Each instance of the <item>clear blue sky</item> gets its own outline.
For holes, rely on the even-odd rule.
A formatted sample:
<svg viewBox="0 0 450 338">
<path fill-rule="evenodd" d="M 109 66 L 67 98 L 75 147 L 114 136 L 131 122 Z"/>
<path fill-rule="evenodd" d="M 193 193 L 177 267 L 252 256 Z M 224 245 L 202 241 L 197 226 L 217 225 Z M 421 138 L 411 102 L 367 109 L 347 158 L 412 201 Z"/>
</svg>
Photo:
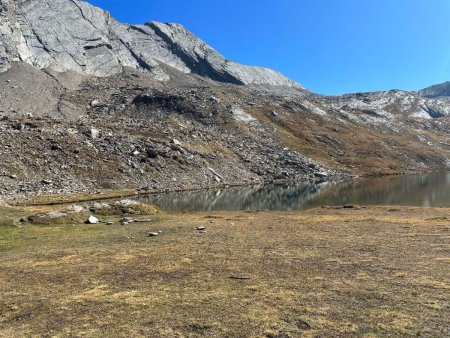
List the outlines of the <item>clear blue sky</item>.
<svg viewBox="0 0 450 338">
<path fill-rule="evenodd" d="M 241 63 L 269 67 L 279 71 L 312 91 L 324 94 L 336 94 L 352 92 L 397 89 L 413 90 L 450 80 L 450 0 L 88 0 L 93 4 L 108 10 L 118 20 L 130 23 L 143 23 L 147 21 L 178 22 L 182 24 L 226 57 Z"/>
</svg>

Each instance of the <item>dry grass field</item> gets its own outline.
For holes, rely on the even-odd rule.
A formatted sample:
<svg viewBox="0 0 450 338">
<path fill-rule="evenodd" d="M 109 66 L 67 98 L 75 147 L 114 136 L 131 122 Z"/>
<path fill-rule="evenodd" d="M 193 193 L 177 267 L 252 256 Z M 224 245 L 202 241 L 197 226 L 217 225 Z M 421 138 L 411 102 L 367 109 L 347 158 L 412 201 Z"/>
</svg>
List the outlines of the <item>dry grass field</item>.
<svg viewBox="0 0 450 338">
<path fill-rule="evenodd" d="M 14 225 L 7 219 L 15 219 L 30 212 L 27 208 L 19 212 L 3 209 L 0 231 L 0 337 L 321 337 L 450 337 L 450 209 L 391 207 L 370 207 L 349 209 L 321 208 L 296 212 L 250 212 L 180 213 L 157 215 L 152 222 L 123 225 L 54 225 L 50 226 Z M 163 231 L 158 237 L 147 237 L 148 231 Z M 207 234 L 196 231 L 196 226 L 206 226 Z"/>
</svg>

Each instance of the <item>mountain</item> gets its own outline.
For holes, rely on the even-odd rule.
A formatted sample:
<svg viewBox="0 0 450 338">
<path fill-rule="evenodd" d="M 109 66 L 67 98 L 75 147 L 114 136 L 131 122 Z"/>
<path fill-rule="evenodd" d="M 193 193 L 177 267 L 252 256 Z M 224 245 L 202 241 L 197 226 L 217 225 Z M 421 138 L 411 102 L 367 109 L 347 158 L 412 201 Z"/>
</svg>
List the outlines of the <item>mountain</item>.
<svg viewBox="0 0 450 338">
<path fill-rule="evenodd" d="M 237 84 L 263 84 L 293 86 L 299 86 L 273 70 L 257 67 L 244 66 L 226 59 L 180 25 L 149 22 L 143 25 L 128 25 L 117 22 L 108 13 L 85 2 L 76 0 L 0 0 L 0 38 L 2 42 L 0 46 L 0 70 L 5 70 L 10 67 L 12 61 L 19 60 L 33 65 L 41 69 L 48 68 L 58 71 L 74 71 L 97 76 L 107 76 L 119 73 L 125 67 L 148 71 L 158 79 L 168 81 L 168 76 L 160 66 L 161 62 L 185 73 L 193 73 L 219 81 Z"/>
<path fill-rule="evenodd" d="M 450 82 L 445 82 L 445 83 L 434 85 L 421 90 L 418 92 L 420 96 L 429 98 L 433 98 L 442 97 L 440 98 L 446 97 L 450 97 Z"/>
<path fill-rule="evenodd" d="M 127 25 L 116 21 L 106 12 L 79 0 L 0 0 L 0 158 L 0 195 L 12 197 L 40 194 L 90 193 L 107 190 L 161 191 L 205 188 L 213 186 L 244 185 L 282 180 L 320 182 L 355 176 L 442 170 L 450 169 L 450 100 L 444 96 L 446 84 L 417 92 L 395 90 L 334 96 L 323 96 L 308 91 L 277 72 L 263 68 L 246 66 L 227 60 L 180 25 L 151 22 L 141 25 Z"/>
</svg>

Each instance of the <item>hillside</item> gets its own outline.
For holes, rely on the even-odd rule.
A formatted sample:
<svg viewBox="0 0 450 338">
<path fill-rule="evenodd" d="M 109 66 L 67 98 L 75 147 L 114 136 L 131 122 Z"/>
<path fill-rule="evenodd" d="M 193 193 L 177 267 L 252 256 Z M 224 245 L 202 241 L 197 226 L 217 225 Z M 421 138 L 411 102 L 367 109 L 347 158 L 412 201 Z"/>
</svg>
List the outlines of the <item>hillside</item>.
<svg viewBox="0 0 450 338">
<path fill-rule="evenodd" d="M 115 21 L 107 12 L 77 0 L 14 1 L 0 0 L 0 93 L 0 134 L 1 140 L 0 193 L 7 196 L 43 193 L 92 192 L 127 189 L 149 191 L 188 189 L 283 180 L 317 182 L 356 175 L 373 175 L 445 169 L 450 167 L 450 144 L 448 140 L 450 104 L 446 99 L 417 92 L 391 91 L 326 97 L 312 93 L 277 72 L 259 67 L 244 66 L 226 59 L 180 25 L 151 22 L 143 25 L 127 25 Z"/>
</svg>

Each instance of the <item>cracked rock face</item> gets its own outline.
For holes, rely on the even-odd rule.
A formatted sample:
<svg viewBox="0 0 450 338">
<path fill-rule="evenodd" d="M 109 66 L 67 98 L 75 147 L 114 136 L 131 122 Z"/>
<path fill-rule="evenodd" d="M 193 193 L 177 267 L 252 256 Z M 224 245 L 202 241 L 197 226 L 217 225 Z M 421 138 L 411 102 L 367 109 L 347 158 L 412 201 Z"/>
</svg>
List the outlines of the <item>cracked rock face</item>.
<svg viewBox="0 0 450 338">
<path fill-rule="evenodd" d="M 42 69 L 46 68 L 61 72 L 69 70 L 102 77 L 120 73 L 125 66 L 149 72 L 158 80 L 169 81 L 169 76 L 163 69 L 162 65 L 167 65 L 186 73 L 194 73 L 218 81 L 236 84 L 259 84 L 296 87 L 300 86 L 275 71 L 259 67 L 244 66 L 226 59 L 180 25 L 151 22 L 141 25 L 128 25 L 117 22 L 105 11 L 79 0 L 0 0 L 0 71 L 6 71 L 13 61 L 23 61 Z"/>
</svg>

